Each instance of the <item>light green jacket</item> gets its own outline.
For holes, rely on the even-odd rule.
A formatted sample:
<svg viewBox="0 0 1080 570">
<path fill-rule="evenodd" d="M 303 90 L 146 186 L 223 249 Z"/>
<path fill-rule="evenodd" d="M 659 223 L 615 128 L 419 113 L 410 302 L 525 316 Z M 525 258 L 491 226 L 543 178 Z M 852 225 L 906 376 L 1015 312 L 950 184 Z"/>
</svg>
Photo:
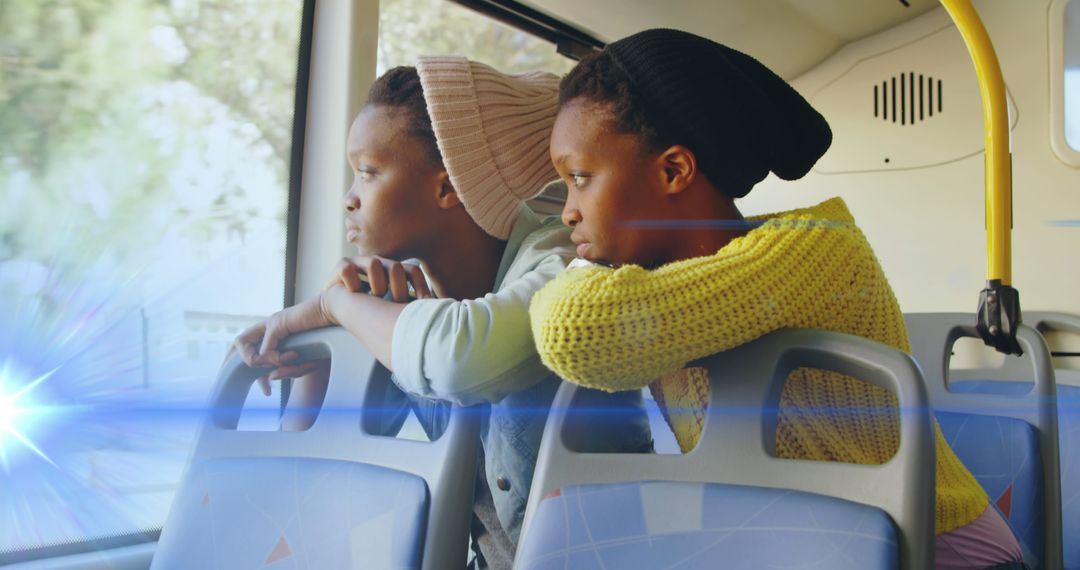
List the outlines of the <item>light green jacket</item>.
<svg viewBox="0 0 1080 570">
<path fill-rule="evenodd" d="M 555 216 L 542 221 L 523 205 L 507 242 L 493 288 L 494 292 L 474 300 L 426 299 L 412 302 L 404 310 L 397 321 L 392 340 L 392 365 L 397 383 L 405 391 L 422 397 L 439 399 L 467 405 L 483 402 L 498 402 L 508 394 L 528 388 L 552 374 L 540 361 L 532 337 L 528 309 L 532 295 L 559 273 L 575 255 L 568 229 Z"/>
</svg>

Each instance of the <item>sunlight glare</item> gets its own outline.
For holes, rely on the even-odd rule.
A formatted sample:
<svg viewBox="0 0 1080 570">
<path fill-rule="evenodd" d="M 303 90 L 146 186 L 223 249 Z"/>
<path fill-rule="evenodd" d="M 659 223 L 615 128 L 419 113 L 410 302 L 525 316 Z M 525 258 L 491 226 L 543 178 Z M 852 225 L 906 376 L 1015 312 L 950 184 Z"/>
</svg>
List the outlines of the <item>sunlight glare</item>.
<svg viewBox="0 0 1080 570">
<path fill-rule="evenodd" d="M 26 416 L 35 415 L 35 408 L 24 408 L 19 406 L 19 400 L 30 393 L 39 385 L 55 373 L 57 368 L 42 375 L 30 382 L 17 391 L 9 392 L 9 387 L 17 383 L 11 370 L 10 361 L 6 361 L 0 371 L 0 463 L 6 471 L 9 467 L 9 445 L 16 441 L 48 462 L 54 463 L 38 446 L 20 431 L 17 420 L 20 416 Z"/>
</svg>

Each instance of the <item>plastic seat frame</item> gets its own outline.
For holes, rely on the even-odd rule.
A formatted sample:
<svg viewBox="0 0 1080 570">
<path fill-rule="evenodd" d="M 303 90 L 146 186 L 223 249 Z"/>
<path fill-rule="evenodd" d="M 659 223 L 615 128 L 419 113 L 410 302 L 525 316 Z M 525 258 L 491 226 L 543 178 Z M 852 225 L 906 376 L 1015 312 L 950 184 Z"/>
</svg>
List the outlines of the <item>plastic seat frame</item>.
<svg viewBox="0 0 1080 570">
<path fill-rule="evenodd" d="M 1048 333 L 1065 332 L 1080 335 L 1080 316 L 1064 312 L 1048 311 L 1034 311 L 1024 313 L 1024 322 L 1029 325 L 1045 336 Z M 1080 370 L 1074 369 L 1054 368 L 1055 384 L 1059 386 L 1063 385 L 1080 387 Z M 1006 359 L 1005 367 L 1015 367 L 1018 363 L 1013 359 Z M 1003 367 L 1002 372 L 1009 373 L 1012 369 Z"/>
<path fill-rule="evenodd" d="M 998 369 L 949 370 L 953 344 L 961 338 L 982 339 L 975 327 L 974 317 L 967 313 L 910 313 L 905 316 L 913 354 L 922 367 L 931 404 L 935 411 L 940 411 L 1019 419 L 1033 426 L 1037 435 L 1043 478 L 1045 530 L 1041 567 L 1053 570 L 1063 566 L 1060 472 L 1055 376 L 1049 350 L 1041 334 L 1032 326 L 1021 324 L 1017 330 L 1017 339 L 1024 352 L 1022 357 L 1006 356 L 1005 366 Z M 1034 381 L 1032 390 L 1023 396 L 951 392 L 948 387 L 949 379 L 968 380 Z M 1031 316 L 1025 314 L 1025 321 L 1031 321 Z"/>
<path fill-rule="evenodd" d="M 908 355 L 876 342 L 849 335 L 812 330 L 791 329 L 774 332 L 746 345 L 691 363 L 709 370 L 712 388 L 705 424 L 698 446 L 686 455 L 584 453 L 567 447 L 567 419 L 579 388 L 565 381 L 556 396 L 546 426 L 521 537 L 527 539 L 529 525 L 542 499 L 554 490 L 571 485 L 650 481 L 722 483 L 798 490 L 849 500 L 883 509 L 896 523 L 901 567 L 908 570 L 933 568 L 934 544 L 934 438 L 926 391 L 918 366 Z M 825 368 L 867 381 L 896 394 L 901 410 L 900 443 L 897 455 L 882 465 L 860 465 L 818 461 L 782 459 L 775 456 L 775 426 L 781 391 L 790 372 L 801 367 Z"/>
<path fill-rule="evenodd" d="M 306 332 L 289 337 L 281 347 L 300 352 L 298 362 L 331 358 L 329 380 L 324 402 L 312 426 L 304 431 L 237 431 L 237 427 L 246 397 L 255 379 L 266 371 L 248 368 L 235 352 L 223 364 L 210 400 L 210 412 L 200 429 L 182 481 L 187 481 L 194 466 L 205 460 L 225 458 L 262 458 L 267 457 L 332 459 L 378 466 L 417 475 L 426 482 L 430 498 L 421 568 L 426 569 L 463 567 L 466 561 L 479 443 L 479 417 L 468 408 L 453 407 L 445 431 L 433 442 L 399 439 L 374 433 L 365 426 L 374 424 L 368 416 L 379 413 L 386 390 L 396 390 L 387 372 L 363 346 L 343 328 L 334 327 Z M 167 519 L 160 540 L 169 540 L 170 526 Z"/>
</svg>

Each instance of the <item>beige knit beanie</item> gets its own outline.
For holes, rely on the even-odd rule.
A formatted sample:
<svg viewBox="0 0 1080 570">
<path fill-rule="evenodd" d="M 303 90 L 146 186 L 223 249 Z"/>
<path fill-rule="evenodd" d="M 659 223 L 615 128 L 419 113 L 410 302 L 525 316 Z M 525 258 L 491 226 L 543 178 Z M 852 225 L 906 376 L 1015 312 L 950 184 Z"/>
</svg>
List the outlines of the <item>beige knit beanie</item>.
<svg viewBox="0 0 1080 570">
<path fill-rule="evenodd" d="M 484 231 L 499 239 L 507 239 L 521 203 L 540 192 L 544 184 L 558 177 L 549 157 L 549 141 L 558 107 L 558 77 L 550 73 L 534 72 L 517 75 L 506 75 L 486 65 L 457 56 L 425 56 L 418 59 L 417 68 L 438 146 L 451 181 L 468 213 Z"/>
</svg>

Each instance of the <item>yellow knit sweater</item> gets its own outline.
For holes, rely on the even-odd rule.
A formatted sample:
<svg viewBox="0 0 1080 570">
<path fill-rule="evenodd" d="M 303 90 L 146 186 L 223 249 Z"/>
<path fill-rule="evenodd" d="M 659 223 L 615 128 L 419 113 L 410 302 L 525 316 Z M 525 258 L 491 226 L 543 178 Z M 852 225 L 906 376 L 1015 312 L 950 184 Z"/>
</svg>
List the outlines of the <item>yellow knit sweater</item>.
<svg viewBox="0 0 1080 570">
<path fill-rule="evenodd" d="M 791 327 L 820 329 L 862 336 L 910 353 L 909 341 L 900 308 L 873 251 L 841 199 L 835 198 L 813 207 L 753 218 L 763 224 L 709 256 L 673 262 L 651 271 L 632 265 L 614 269 L 595 267 L 566 270 L 533 297 L 530 309 L 534 338 L 544 364 L 569 381 L 588 387 L 610 391 L 634 390 L 649 385 L 684 452 L 694 448 L 701 431 L 708 394 L 708 377 L 703 369 L 684 369 L 685 363 L 747 343 L 774 330 Z M 895 397 L 885 390 L 837 373 L 805 368 L 792 372 L 782 394 L 776 444 L 780 457 L 872 464 L 886 462 L 895 453 L 899 437 Z M 974 521 L 988 505 L 988 497 L 936 429 L 937 464 L 936 533 L 948 532 Z"/>
</svg>

